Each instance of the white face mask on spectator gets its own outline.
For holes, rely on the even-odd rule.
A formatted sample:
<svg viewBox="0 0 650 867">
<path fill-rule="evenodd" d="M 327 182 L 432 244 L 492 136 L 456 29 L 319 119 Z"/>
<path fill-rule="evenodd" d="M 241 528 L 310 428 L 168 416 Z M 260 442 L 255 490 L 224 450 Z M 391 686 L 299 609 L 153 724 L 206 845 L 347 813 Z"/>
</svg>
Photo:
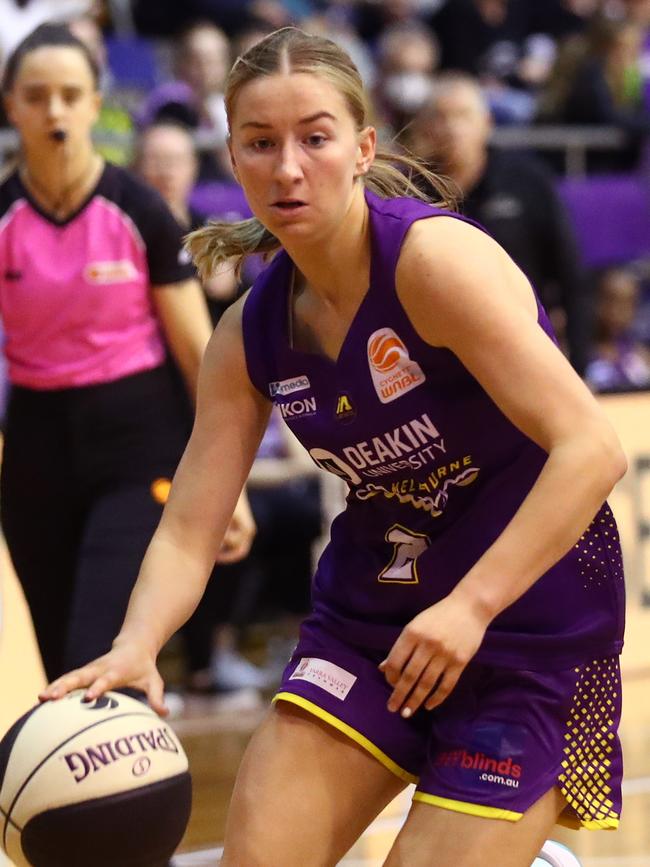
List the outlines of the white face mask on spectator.
<svg viewBox="0 0 650 867">
<path fill-rule="evenodd" d="M 410 113 L 418 111 L 426 102 L 431 92 L 432 86 L 432 77 L 423 72 L 405 72 L 403 73 L 395 73 L 387 76 L 384 82 L 384 94 L 386 99 L 392 107 Z"/>
</svg>

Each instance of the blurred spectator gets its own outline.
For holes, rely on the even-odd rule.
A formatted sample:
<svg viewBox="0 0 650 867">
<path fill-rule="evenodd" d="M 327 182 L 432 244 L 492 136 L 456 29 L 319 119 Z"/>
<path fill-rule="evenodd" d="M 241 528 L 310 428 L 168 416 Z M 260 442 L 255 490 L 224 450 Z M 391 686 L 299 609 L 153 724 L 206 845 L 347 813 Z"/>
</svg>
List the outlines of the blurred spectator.
<svg viewBox="0 0 650 867">
<path fill-rule="evenodd" d="M 587 366 L 585 377 L 589 385 L 596 391 L 621 390 L 650 387 L 650 350 L 634 337 L 633 326 L 638 307 L 640 291 L 639 281 L 630 270 L 620 267 L 605 269 L 597 276 L 596 287 L 597 298 L 595 343 L 591 360 Z"/>
<path fill-rule="evenodd" d="M 562 47 L 550 80 L 539 105 L 539 119 L 544 122 L 615 126 L 627 133 L 627 144 L 623 149 L 594 152 L 588 155 L 588 169 L 592 171 L 623 171 L 635 168 L 638 162 L 643 141 L 650 132 L 650 113 L 643 103 L 640 63 L 642 33 L 637 23 L 624 19 L 614 19 L 598 16 L 593 20 L 586 34 L 570 38 Z"/>
<path fill-rule="evenodd" d="M 5 60 L 17 45 L 31 32 L 42 23 L 49 22 L 64 22 L 80 15 L 94 11 L 97 4 L 94 0 L 0 0 L 0 69 L 4 64 Z"/>
<path fill-rule="evenodd" d="M 528 0 L 451 0 L 429 21 L 438 37 L 442 49 L 441 64 L 442 69 L 462 70 L 477 76 L 488 94 L 491 108 L 498 123 L 528 122 L 534 114 L 535 99 L 528 89 L 531 83 L 522 78 L 522 62 L 528 59 L 523 68 L 537 67 L 548 59 L 549 44 L 538 39 L 527 40 L 533 32 L 530 6 Z M 535 71 L 535 85 L 543 73 Z"/>
<path fill-rule="evenodd" d="M 375 64 L 372 53 L 368 45 L 362 40 L 354 27 L 350 16 L 345 14 L 341 6 L 335 3 L 321 13 L 309 16 L 302 21 L 300 26 L 307 32 L 329 38 L 343 48 L 350 56 L 358 70 L 367 89 L 371 91 L 375 84 L 376 76 Z"/>
<path fill-rule="evenodd" d="M 269 25 L 274 29 L 300 19 L 313 11 L 317 3 L 306 0 L 241 0 L 186 0 L 180 5 L 177 0 L 132 0 L 133 15 L 138 30 L 142 35 L 174 37 L 179 30 L 198 18 L 209 21 L 221 28 L 230 36 L 234 36 L 243 28 L 255 22 Z"/>
<path fill-rule="evenodd" d="M 161 194 L 179 223 L 188 231 L 203 225 L 204 219 L 193 211 L 189 204 L 189 198 L 197 177 L 198 169 L 198 160 L 192 135 L 188 129 L 179 123 L 171 120 L 159 120 L 142 131 L 138 139 L 134 167 L 144 180 Z"/>
<path fill-rule="evenodd" d="M 113 90 L 113 78 L 107 64 L 107 53 L 103 34 L 95 18 L 90 15 L 84 15 L 69 21 L 68 26 L 70 30 L 88 49 L 95 60 L 100 71 L 100 89 L 102 96 L 102 104 L 94 130 L 98 137 L 97 150 L 106 159 L 118 165 L 129 165 L 132 157 L 130 142 L 133 132 L 133 122 L 129 111 L 123 106 Z M 110 136 L 116 137 L 111 141 Z"/>
<path fill-rule="evenodd" d="M 355 27 L 361 38 L 373 45 L 385 30 L 392 27 L 412 23 L 421 23 L 422 13 L 432 11 L 428 4 L 424 4 L 416 0 L 370 0 L 359 0 L 351 3 L 352 9 L 351 14 Z M 434 4 L 433 11 L 437 8 L 438 4 Z"/>
<path fill-rule="evenodd" d="M 599 11 L 603 4 L 603 0 L 542 0 L 527 0 L 529 7 L 531 32 L 546 34 L 558 42 L 563 40 L 567 37 L 583 31 L 593 16 Z"/>
<path fill-rule="evenodd" d="M 152 92 L 143 107 L 139 119 L 141 125 L 146 126 L 156 120 L 171 119 L 178 121 L 193 129 L 211 133 L 215 138 L 217 152 L 223 151 L 227 135 L 227 125 L 223 89 L 226 76 L 231 64 L 231 54 L 229 40 L 223 31 L 207 20 L 191 24 L 181 35 L 174 63 L 175 80 L 163 84 Z M 202 153 L 199 174 L 202 179 L 222 178 L 225 173 L 221 153 L 206 152 Z"/>
<path fill-rule="evenodd" d="M 250 624 L 257 620 L 274 621 L 278 635 L 290 635 L 294 645 L 299 621 L 309 609 L 314 544 L 322 533 L 322 520 L 319 472 L 278 413 L 274 409 L 248 479 L 247 489 L 257 528 L 256 539 L 249 555 L 239 566 L 239 588 L 233 603 L 230 616 L 231 629 L 222 628 L 217 631 L 211 665 L 212 681 L 222 687 L 251 686 L 265 687 L 280 675 L 286 663 L 287 654 L 281 641 L 277 643 L 280 659 L 274 659 L 273 643 L 268 649 L 267 666 L 261 670 L 248 667 L 236 650 Z"/>
<path fill-rule="evenodd" d="M 650 112 L 650 0 L 620 0 L 620 12 L 622 16 L 638 25 L 641 31 L 642 39 L 639 61 L 640 72 L 642 80 L 643 102 L 646 112 Z"/>
<path fill-rule="evenodd" d="M 614 6 L 617 15 L 634 22 L 645 30 L 650 26 L 650 0 L 618 0 Z"/>
<path fill-rule="evenodd" d="M 264 38 L 273 30 L 269 27 L 257 22 L 252 22 L 244 27 L 232 40 L 232 55 L 234 59 L 246 53 L 251 47 Z"/>
<path fill-rule="evenodd" d="M 438 46 L 434 36 L 423 24 L 410 23 L 392 26 L 383 33 L 378 44 L 379 77 L 374 95 L 377 108 L 385 123 L 398 135 L 428 100 L 432 89 L 433 75 L 438 64 L 439 54 Z"/>
<path fill-rule="evenodd" d="M 447 175 L 457 184 L 464 196 L 463 213 L 480 223 L 505 249 L 529 278 L 550 316 L 561 340 L 565 331 L 570 358 L 578 373 L 584 370 L 589 332 L 589 307 L 584 294 L 584 281 L 579 267 L 575 241 L 564 209 L 551 181 L 541 167 L 529 157 L 488 148 L 492 122 L 484 96 L 476 80 L 462 73 L 443 73 L 437 79 L 431 99 L 414 123 L 413 149 L 439 172 Z"/>
<path fill-rule="evenodd" d="M 206 217 L 192 207 L 190 199 L 197 177 L 199 162 L 191 132 L 180 124 L 169 120 L 162 120 L 143 130 L 137 144 L 135 168 L 145 181 L 158 190 L 185 231 L 190 231 L 204 224 Z M 239 283 L 232 269 L 225 268 L 204 284 L 212 321 L 216 323 L 226 308 L 238 295 Z"/>
<path fill-rule="evenodd" d="M 312 546 L 322 531 L 319 484 L 320 472 L 284 422 L 278 411 L 274 409 L 248 479 L 247 487 L 257 524 L 256 542 L 251 551 L 250 559 L 258 558 L 258 568 L 266 573 L 265 588 L 277 611 L 303 614 L 309 609 Z"/>
</svg>

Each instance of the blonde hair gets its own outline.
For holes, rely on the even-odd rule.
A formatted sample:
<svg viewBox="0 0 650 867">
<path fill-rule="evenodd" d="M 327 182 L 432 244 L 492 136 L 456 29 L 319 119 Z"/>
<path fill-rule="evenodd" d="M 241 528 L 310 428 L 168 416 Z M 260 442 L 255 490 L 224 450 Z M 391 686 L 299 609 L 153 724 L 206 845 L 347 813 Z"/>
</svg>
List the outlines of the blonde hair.
<svg viewBox="0 0 650 867">
<path fill-rule="evenodd" d="M 243 86 L 255 79 L 282 71 L 313 74 L 328 79 L 344 97 L 358 132 L 368 125 L 369 108 L 359 72 L 346 52 L 331 40 L 290 27 L 273 32 L 252 47 L 234 63 L 226 82 L 225 101 L 228 123 L 232 124 L 235 102 Z M 203 278 L 208 277 L 222 262 L 234 260 L 238 272 L 248 254 L 261 254 L 269 256 L 281 247 L 280 242 L 256 217 L 238 222 L 210 221 L 206 226 L 191 233 L 186 237 L 185 244 Z M 456 204 L 451 188 L 444 179 L 432 172 L 416 158 L 381 147 L 362 182 L 369 189 L 384 198 L 410 196 L 441 207 L 453 208 Z M 437 191 L 439 199 L 433 203 L 412 179 L 418 175 L 427 187 Z"/>
</svg>

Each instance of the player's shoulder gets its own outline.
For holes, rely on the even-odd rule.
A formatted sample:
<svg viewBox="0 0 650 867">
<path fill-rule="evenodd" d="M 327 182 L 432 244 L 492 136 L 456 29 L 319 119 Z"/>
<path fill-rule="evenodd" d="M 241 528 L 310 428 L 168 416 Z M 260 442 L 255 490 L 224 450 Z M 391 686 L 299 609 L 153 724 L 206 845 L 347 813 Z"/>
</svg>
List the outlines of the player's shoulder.
<svg viewBox="0 0 650 867">
<path fill-rule="evenodd" d="M 434 204 L 423 199 L 410 196 L 393 196 L 383 197 L 369 189 L 365 189 L 365 197 L 368 208 L 381 218 L 394 218 L 400 220 L 410 220 L 448 213 Z"/>
<path fill-rule="evenodd" d="M 507 254 L 493 238 L 479 226 L 448 214 L 435 219 L 418 221 L 411 226 L 402 246 L 396 270 L 396 287 L 400 297 L 410 296 L 424 303 L 441 303 L 444 307 L 453 303 L 463 304 L 475 295 L 476 289 L 498 280 L 513 264 Z"/>
<path fill-rule="evenodd" d="M 419 219 L 411 225 L 402 246 L 400 258 L 400 264 L 410 263 L 414 258 L 419 260 L 423 259 L 436 263 L 440 267 L 448 267 L 456 262 L 461 262 L 475 251 L 488 249 L 498 245 L 481 226 L 455 213 L 439 211 L 433 219 Z"/>
</svg>

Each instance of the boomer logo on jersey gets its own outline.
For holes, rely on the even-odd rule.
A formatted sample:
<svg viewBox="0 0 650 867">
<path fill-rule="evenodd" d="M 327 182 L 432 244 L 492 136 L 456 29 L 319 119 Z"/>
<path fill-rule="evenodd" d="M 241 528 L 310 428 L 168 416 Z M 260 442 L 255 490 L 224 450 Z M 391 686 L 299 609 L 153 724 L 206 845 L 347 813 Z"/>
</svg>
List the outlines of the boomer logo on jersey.
<svg viewBox="0 0 650 867">
<path fill-rule="evenodd" d="M 385 327 L 374 332 L 369 336 L 367 349 L 370 372 L 377 395 L 382 403 L 388 403 L 398 398 L 425 381 L 425 375 L 417 362 L 411 360 L 406 346 L 396 333 L 391 328 Z"/>
</svg>

